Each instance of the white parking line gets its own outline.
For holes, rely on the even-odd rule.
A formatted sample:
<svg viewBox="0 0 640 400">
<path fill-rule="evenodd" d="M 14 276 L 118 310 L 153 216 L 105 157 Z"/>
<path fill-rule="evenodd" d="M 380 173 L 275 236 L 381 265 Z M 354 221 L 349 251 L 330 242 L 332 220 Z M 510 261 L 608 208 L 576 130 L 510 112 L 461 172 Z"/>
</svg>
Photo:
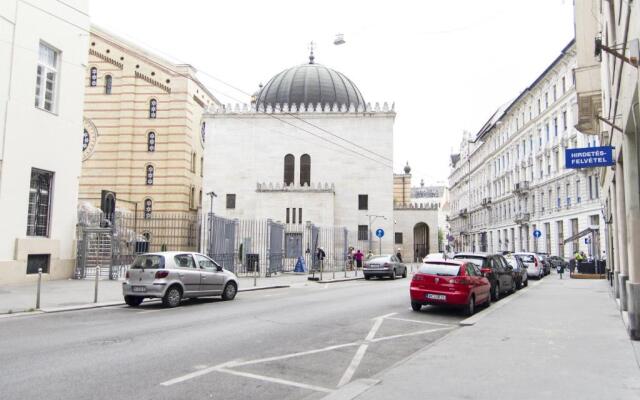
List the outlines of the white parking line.
<svg viewBox="0 0 640 400">
<path fill-rule="evenodd" d="M 330 346 L 323 348 L 300 352 L 277 356 L 270 357 L 248 361 L 242 362 L 235 362 L 229 363 L 229 367 L 243 366 L 261 363 L 280 360 L 302 356 L 314 354 L 333 350 L 348 347 L 357 346 L 360 342 L 352 342 L 343 344 Z"/>
<path fill-rule="evenodd" d="M 227 369 L 222 368 L 218 371 L 228 373 L 234 375 L 250 378 L 256 379 L 268 382 L 276 383 L 300 388 L 309 390 L 330 393 L 334 390 L 318 386 L 305 384 L 287 380 L 259 375 L 250 373 Z"/>
<path fill-rule="evenodd" d="M 393 317 L 389 317 L 385 319 L 392 320 L 402 321 L 416 323 L 433 325 L 444 326 L 456 326 L 453 324 L 438 323 L 434 322 L 424 321 L 410 319 Z"/>
<path fill-rule="evenodd" d="M 383 337 L 377 338 L 371 340 L 372 343 L 388 340 L 400 338 L 425 334 L 435 332 L 446 330 L 454 329 L 455 327 L 453 326 L 449 326 L 451 327 L 437 328 L 433 329 L 414 332 L 405 334 L 401 334 Z"/>
</svg>

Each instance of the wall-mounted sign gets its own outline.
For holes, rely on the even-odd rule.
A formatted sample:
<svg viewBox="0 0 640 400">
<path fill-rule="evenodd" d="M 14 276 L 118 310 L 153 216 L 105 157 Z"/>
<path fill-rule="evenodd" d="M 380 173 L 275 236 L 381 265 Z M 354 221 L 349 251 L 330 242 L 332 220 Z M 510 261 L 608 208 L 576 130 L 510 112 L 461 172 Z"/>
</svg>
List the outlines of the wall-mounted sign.
<svg viewBox="0 0 640 400">
<path fill-rule="evenodd" d="M 602 146 L 600 147 L 577 148 L 571 149 L 567 148 L 565 151 L 566 168 L 570 169 L 587 168 L 609 166 L 616 164 L 613 158 L 613 146 Z"/>
</svg>

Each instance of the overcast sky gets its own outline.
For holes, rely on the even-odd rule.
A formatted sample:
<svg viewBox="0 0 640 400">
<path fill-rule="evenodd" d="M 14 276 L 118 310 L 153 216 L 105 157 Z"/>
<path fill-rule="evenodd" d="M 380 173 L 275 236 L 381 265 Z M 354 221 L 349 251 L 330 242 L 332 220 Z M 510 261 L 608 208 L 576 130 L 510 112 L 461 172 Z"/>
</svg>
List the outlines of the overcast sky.
<svg viewBox="0 0 640 400">
<path fill-rule="evenodd" d="M 316 61 L 344 73 L 358 86 L 367 102 L 396 102 L 397 117 L 394 132 L 394 164 L 399 173 L 407 160 L 411 166 L 415 185 L 423 177 L 427 183 L 447 180 L 449 155 L 453 149 L 457 151 L 464 129 L 475 134 L 500 105 L 514 98 L 527 86 L 559 55 L 561 50 L 573 37 L 573 2 L 569 0 L 512 0 L 332 1 L 183 0 L 179 1 L 119 0 L 91 0 L 90 14 L 94 23 L 176 62 L 189 63 L 203 73 L 202 79 L 222 102 L 249 102 L 248 96 L 211 78 L 215 77 L 247 93 L 251 93 L 281 70 L 308 61 L 308 44 L 312 39 L 316 44 Z M 343 33 L 347 43 L 336 47 L 332 42 L 337 33 Z"/>
</svg>

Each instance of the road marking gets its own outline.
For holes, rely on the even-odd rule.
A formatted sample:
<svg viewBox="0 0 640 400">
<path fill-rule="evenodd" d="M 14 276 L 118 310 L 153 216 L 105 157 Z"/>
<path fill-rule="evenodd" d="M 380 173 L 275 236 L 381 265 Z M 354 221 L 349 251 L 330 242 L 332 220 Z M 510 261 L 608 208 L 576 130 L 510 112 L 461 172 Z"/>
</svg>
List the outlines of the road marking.
<svg viewBox="0 0 640 400">
<path fill-rule="evenodd" d="M 381 326 L 385 318 L 398 314 L 396 313 L 390 313 L 385 315 L 374 318 L 375 322 L 365 338 L 365 342 L 359 347 L 350 364 L 345 371 L 339 382 L 338 387 L 340 387 L 348 383 L 352 378 L 355 372 L 359 366 L 368 348 L 368 342 L 371 342 L 377 332 Z"/>
<path fill-rule="evenodd" d="M 453 329 L 456 327 L 452 326 L 449 326 L 451 327 L 437 328 L 433 329 L 414 332 L 405 334 L 401 334 L 383 337 L 378 338 L 370 340 L 373 343 L 388 340 L 400 338 L 404 337 L 415 336 L 440 331 Z"/>
<path fill-rule="evenodd" d="M 424 324 L 434 325 L 443 326 L 456 326 L 453 324 L 438 323 L 434 322 L 424 321 L 409 319 L 393 317 L 389 317 L 385 319 L 394 320 L 409 322 Z"/>
<path fill-rule="evenodd" d="M 222 368 L 219 368 L 218 371 L 223 372 L 234 375 L 260 380 L 268 382 L 291 386 L 309 390 L 323 392 L 332 394 L 333 390 L 319 386 L 295 382 L 283 379 L 270 377 L 244 372 Z"/>
<path fill-rule="evenodd" d="M 351 347 L 356 346 L 360 344 L 360 342 L 352 342 L 343 344 L 330 346 L 323 348 L 300 352 L 277 356 L 270 357 L 248 361 L 240 362 L 236 361 L 231 363 L 230 367 L 243 366 L 261 363 L 280 360 L 324 352 L 347 347 Z"/>
<path fill-rule="evenodd" d="M 221 369 L 231 364 L 232 363 L 224 363 L 212 367 L 204 368 L 199 370 L 170 380 L 160 383 L 160 385 L 165 386 L 169 386 L 189 380 Z"/>
</svg>

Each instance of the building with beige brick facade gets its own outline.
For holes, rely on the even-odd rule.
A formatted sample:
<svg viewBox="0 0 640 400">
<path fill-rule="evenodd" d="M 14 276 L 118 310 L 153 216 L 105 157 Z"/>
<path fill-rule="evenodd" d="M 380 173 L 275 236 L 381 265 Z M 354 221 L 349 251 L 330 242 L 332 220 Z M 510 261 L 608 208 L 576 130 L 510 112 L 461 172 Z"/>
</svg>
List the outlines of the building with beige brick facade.
<svg viewBox="0 0 640 400">
<path fill-rule="evenodd" d="M 115 208 L 135 211 L 146 219 L 157 212 L 197 213 L 202 199 L 201 180 L 204 162 L 203 156 L 204 140 L 202 112 L 207 107 L 217 105 L 217 100 L 196 77 L 196 70 L 191 66 L 172 63 L 102 29 L 92 25 L 89 46 L 89 57 L 86 69 L 82 172 L 80 181 L 79 200 L 101 207 L 102 190 L 115 193 Z"/>
</svg>

